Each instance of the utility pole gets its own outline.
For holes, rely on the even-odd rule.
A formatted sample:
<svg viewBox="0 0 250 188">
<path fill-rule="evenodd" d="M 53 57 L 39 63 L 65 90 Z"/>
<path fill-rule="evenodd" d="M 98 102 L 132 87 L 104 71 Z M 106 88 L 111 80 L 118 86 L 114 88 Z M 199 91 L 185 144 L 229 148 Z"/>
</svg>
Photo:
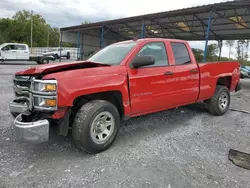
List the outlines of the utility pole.
<svg viewBox="0 0 250 188">
<path fill-rule="evenodd" d="M 32 50 L 33 36 L 33 10 L 31 10 L 31 30 L 30 43 L 31 52 L 32 54 Z"/>
<path fill-rule="evenodd" d="M 57 45 L 61 47 L 61 31 L 59 29 L 59 45 Z"/>
<path fill-rule="evenodd" d="M 47 43 L 47 48 L 49 48 L 49 38 L 50 32 L 50 28 L 48 26 L 48 30 Z"/>
</svg>

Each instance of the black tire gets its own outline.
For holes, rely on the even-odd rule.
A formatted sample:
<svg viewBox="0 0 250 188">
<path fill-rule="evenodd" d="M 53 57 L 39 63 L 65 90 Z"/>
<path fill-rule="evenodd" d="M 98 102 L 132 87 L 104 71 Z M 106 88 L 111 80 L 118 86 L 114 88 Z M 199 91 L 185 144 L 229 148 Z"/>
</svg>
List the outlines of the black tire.
<svg viewBox="0 0 250 188">
<path fill-rule="evenodd" d="M 41 64 L 48 64 L 49 63 L 49 59 L 42 59 L 41 62 Z"/>
<path fill-rule="evenodd" d="M 206 102 L 207 104 L 208 109 L 211 114 L 215 115 L 220 116 L 224 114 L 228 111 L 230 104 L 231 97 L 230 96 L 230 92 L 227 87 L 220 85 L 219 84 L 216 88 L 216 90 L 213 97 Z M 226 101 L 228 102 L 226 103 L 223 101 L 222 103 L 220 98 L 221 98 Z M 224 109 L 223 107 L 224 105 Z"/>
<path fill-rule="evenodd" d="M 58 54 L 54 54 L 54 58 L 56 59 L 60 59 L 59 58 Z"/>
<path fill-rule="evenodd" d="M 119 113 L 117 109 L 114 105 L 107 101 L 101 100 L 93 100 L 83 105 L 77 112 L 72 125 L 72 135 L 75 142 L 78 147 L 83 150 L 89 153 L 98 153 L 107 149 L 111 146 L 115 139 L 117 135 L 118 131 L 120 127 L 120 117 Z M 110 134 L 106 139 L 108 139 L 103 143 L 98 143 L 94 140 L 92 135 L 95 134 L 91 132 L 93 127 L 95 125 L 93 121 L 102 113 L 103 113 L 107 112 L 111 114 L 113 119 L 112 119 L 114 123 L 112 130 Z"/>
<path fill-rule="evenodd" d="M 68 51 L 67 54 L 66 59 L 70 59 L 70 53 Z"/>
</svg>

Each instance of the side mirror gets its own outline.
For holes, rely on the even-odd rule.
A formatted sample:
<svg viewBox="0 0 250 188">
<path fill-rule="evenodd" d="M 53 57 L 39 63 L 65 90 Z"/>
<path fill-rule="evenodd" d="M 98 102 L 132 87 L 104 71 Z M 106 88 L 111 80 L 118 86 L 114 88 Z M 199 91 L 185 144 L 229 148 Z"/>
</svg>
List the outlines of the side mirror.
<svg viewBox="0 0 250 188">
<path fill-rule="evenodd" d="M 134 58 L 131 64 L 131 68 L 138 68 L 144 66 L 152 65 L 155 64 L 155 60 L 153 56 L 149 55 L 145 55 L 147 56 L 138 56 Z"/>
</svg>

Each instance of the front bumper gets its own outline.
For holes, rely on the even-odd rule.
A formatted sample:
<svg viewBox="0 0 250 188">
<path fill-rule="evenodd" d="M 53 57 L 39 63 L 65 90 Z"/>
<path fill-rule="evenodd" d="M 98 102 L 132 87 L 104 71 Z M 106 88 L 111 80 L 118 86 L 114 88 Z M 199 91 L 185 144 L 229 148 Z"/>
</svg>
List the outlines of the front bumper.
<svg viewBox="0 0 250 188">
<path fill-rule="evenodd" d="M 23 114 L 19 114 L 16 118 L 14 122 L 16 133 L 17 138 L 21 141 L 31 142 L 35 144 L 45 142 L 49 140 L 49 121 L 46 119 L 35 121 L 25 121 L 24 115 Z"/>
<path fill-rule="evenodd" d="M 27 102 L 25 97 L 20 97 L 10 102 L 10 111 L 13 116 L 16 117 L 14 121 L 14 125 L 16 130 L 16 135 L 19 141 L 31 142 L 36 144 L 38 143 L 42 143 L 48 141 L 49 137 L 49 121 L 46 119 L 32 121 L 32 117 L 28 116 L 29 112 L 28 100 Z"/>
<path fill-rule="evenodd" d="M 9 106 L 10 112 L 14 115 L 16 115 L 27 112 L 29 110 L 28 103 L 28 99 L 24 97 L 19 97 L 10 102 Z"/>
</svg>

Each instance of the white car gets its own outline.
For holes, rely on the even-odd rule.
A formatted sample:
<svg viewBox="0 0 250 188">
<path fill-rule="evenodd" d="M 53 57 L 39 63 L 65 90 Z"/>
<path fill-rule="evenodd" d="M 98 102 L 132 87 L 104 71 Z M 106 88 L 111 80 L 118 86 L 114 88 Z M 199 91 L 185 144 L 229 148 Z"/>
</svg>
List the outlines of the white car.
<svg viewBox="0 0 250 188">
<path fill-rule="evenodd" d="M 29 52 L 29 48 L 27 44 L 11 43 L 4 43 L 0 45 L 0 59 L 5 60 L 29 60 L 30 56 Z"/>
<path fill-rule="evenodd" d="M 30 54 L 29 48 L 27 44 L 15 43 L 4 43 L 0 45 L 0 61 L 4 62 L 4 61 L 8 62 L 9 61 L 35 61 L 39 64 L 45 64 L 49 63 L 50 60 L 54 61 L 54 57 L 53 56 L 49 56 L 35 55 Z"/>
<path fill-rule="evenodd" d="M 68 50 L 66 50 L 62 48 L 54 48 L 42 54 L 45 56 L 50 55 L 51 55 L 55 57 L 55 59 L 59 59 L 61 57 L 67 57 L 65 58 L 70 59 L 70 51 Z"/>
</svg>

